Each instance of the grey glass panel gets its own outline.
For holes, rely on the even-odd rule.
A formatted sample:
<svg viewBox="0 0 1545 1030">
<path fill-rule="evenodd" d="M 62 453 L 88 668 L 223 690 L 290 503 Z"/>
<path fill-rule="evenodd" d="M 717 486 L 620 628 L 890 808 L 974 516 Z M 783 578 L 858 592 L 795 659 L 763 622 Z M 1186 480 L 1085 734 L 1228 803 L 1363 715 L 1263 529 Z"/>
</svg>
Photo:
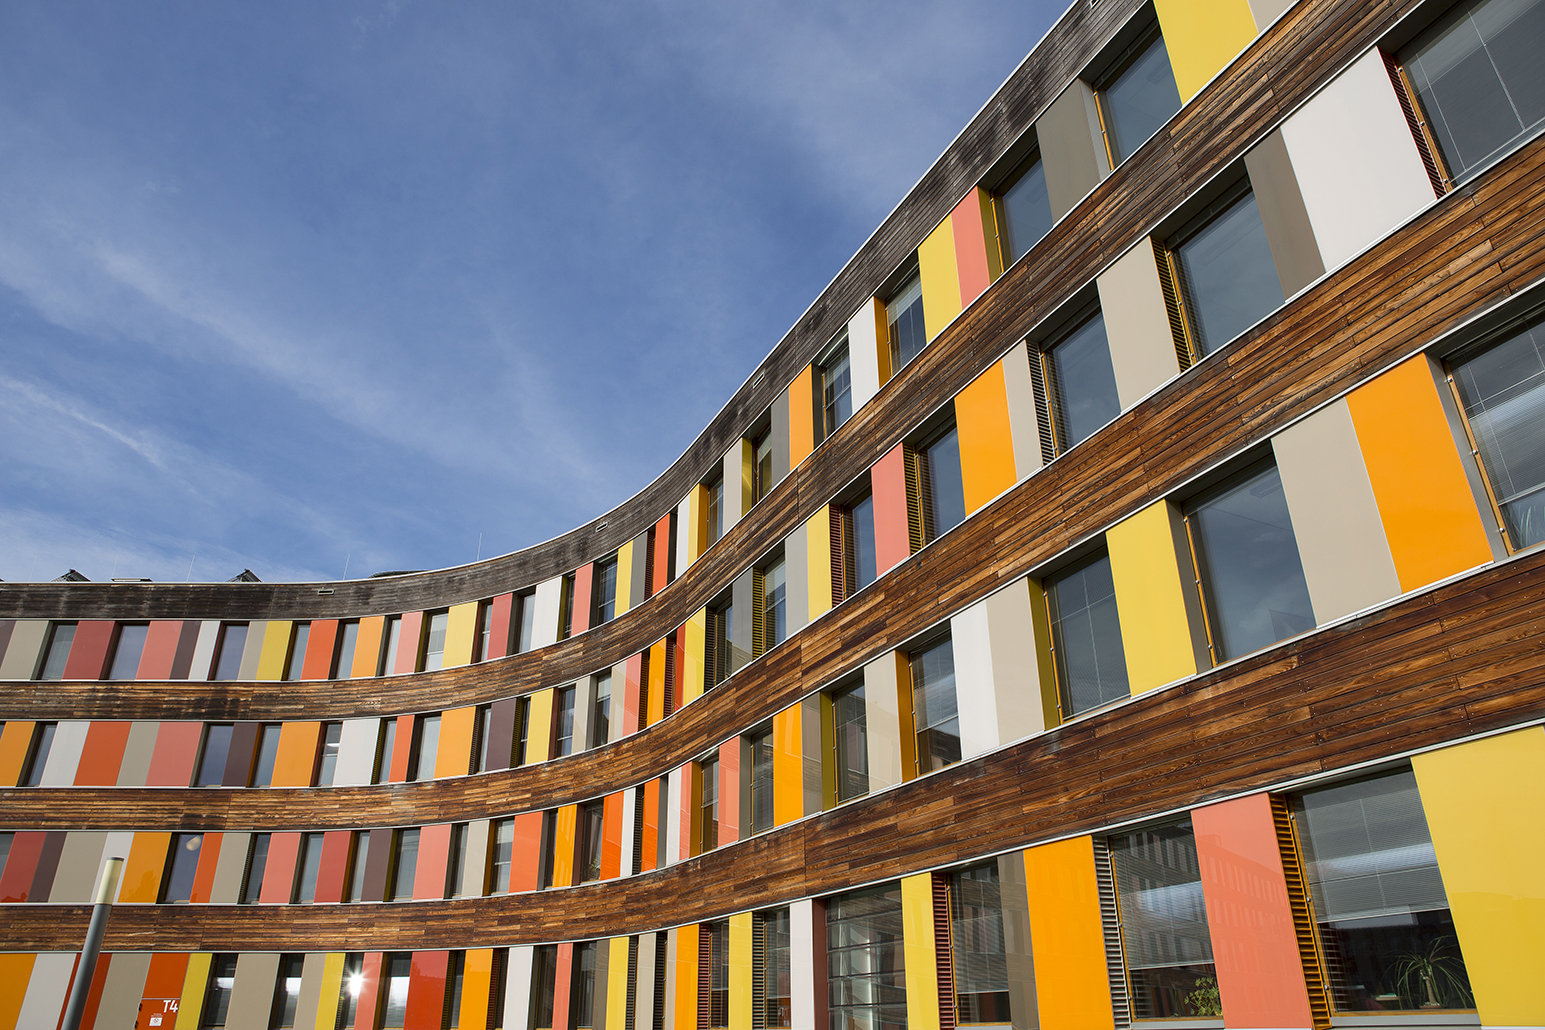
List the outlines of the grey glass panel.
<svg viewBox="0 0 1545 1030">
<path fill-rule="evenodd" d="M 893 375 L 913 359 L 927 345 L 927 332 L 924 317 L 923 297 L 919 278 L 915 274 L 887 305 L 887 315 L 889 323 L 890 347 Z"/>
<path fill-rule="evenodd" d="M 359 634 L 359 622 L 350 620 L 343 622 L 340 627 L 341 633 L 338 653 L 333 674 L 337 678 L 349 678 L 352 674 L 353 662 Z"/>
<path fill-rule="evenodd" d="M 934 536 L 942 535 L 963 521 L 965 514 L 962 477 L 957 430 L 953 428 L 927 449 Z"/>
<path fill-rule="evenodd" d="M 408 780 L 427 780 L 433 778 L 438 754 L 438 741 L 441 725 L 441 716 L 422 716 L 419 721 L 419 746 L 413 759 L 415 768 L 409 771 Z"/>
<path fill-rule="evenodd" d="M 788 623 L 785 572 L 785 562 L 779 561 L 765 571 L 764 578 L 764 616 L 768 647 L 781 643 L 787 636 Z"/>
<path fill-rule="evenodd" d="M 827 902 L 828 1007 L 831 1030 L 905 1030 L 907 1021 L 901 897 L 899 888 L 892 887 L 839 896 Z"/>
<path fill-rule="evenodd" d="M 1076 445 L 1120 414 L 1120 403 L 1102 314 L 1097 313 L 1055 345 L 1046 355 L 1050 390 L 1057 430 L 1059 453 Z"/>
<path fill-rule="evenodd" d="M 221 786 L 234 728 L 229 724 L 211 724 L 206 727 L 204 746 L 194 786 Z"/>
<path fill-rule="evenodd" d="M 203 840 L 203 834 L 174 834 L 171 843 L 172 852 L 170 865 L 164 890 L 163 902 L 185 902 L 190 900 Z"/>
<path fill-rule="evenodd" d="M 298 902 L 305 903 L 314 901 L 322 854 L 324 835 L 320 833 L 307 833 L 302 839 L 302 849 L 297 897 Z"/>
<path fill-rule="evenodd" d="M 836 744 L 837 778 L 837 794 L 839 802 L 867 794 L 870 788 L 867 755 L 866 703 L 863 686 L 858 686 L 837 695 L 833 701 Z"/>
<path fill-rule="evenodd" d="M 855 573 L 855 587 L 860 589 L 873 582 L 877 576 L 877 567 L 873 499 L 871 494 L 855 504 L 852 509 L 854 565 Z"/>
<path fill-rule="evenodd" d="M 62 679 L 77 626 L 73 623 L 55 623 L 50 640 L 49 649 L 39 676 L 43 680 L 58 680 Z"/>
<path fill-rule="evenodd" d="M 35 725 L 34 736 L 25 773 L 21 780 L 21 785 L 29 787 L 39 786 L 50 754 L 57 727 L 56 722 L 43 722 Z"/>
<path fill-rule="evenodd" d="M 829 435 L 847 421 L 852 414 L 851 374 L 848 350 L 844 348 L 838 355 L 828 362 L 822 371 L 825 434 Z"/>
<path fill-rule="evenodd" d="M 617 583 L 617 560 L 610 560 L 597 567 L 594 588 L 596 592 L 596 624 L 598 625 L 612 620 L 615 616 L 616 587 Z"/>
<path fill-rule="evenodd" d="M 118 631 L 118 640 L 108 678 L 115 680 L 135 680 L 149 628 L 147 624 L 122 624 Z"/>
<path fill-rule="evenodd" d="M 1118 165 L 1149 138 L 1181 108 L 1181 102 L 1163 36 L 1156 36 L 1151 44 L 1114 80 L 1101 89 L 1100 100 L 1113 163 Z"/>
<path fill-rule="evenodd" d="M 250 846 L 246 884 L 240 901 L 244 904 L 252 904 L 258 901 L 261 893 L 270 843 L 270 833 L 253 834 Z"/>
<path fill-rule="evenodd" d="M 252 787 L 267 787 L 271 785 L 280 740 L 281 728 L 280 724 L 269 724 L 260 727 L 256 762 L 251 783 Z"/>
<path fill-rule="evenodd" d="M 448 624 L 448 612 L 438 612 L 430 615 L 425 647 L 424 669 L 430 671 L 442 669 L 443 663 L 446 635 Z"/>
<path fill-rule="evenodd" d="M 1177 825 L 1155 828 L 1109 838 L 1109 844 L 1118 897 L 1124 953 L 1127 965 L 1133 1018 L 1142 1019 L 1185 1017 L 1218 1017 L 1222 1015 L 1196 848 L 1191 825 L 1188 821 Z"/>
<path fill-rule="evenodd" d="M 1545 336 L 1536 325 L 1455 366 L 1454 376 L 1480 456 L 1515 547 L 1527 547 L 1545 541 Z"/>
<path fill-rule="evenodd" d="M 298 680 L 302 678 L 303 674 L 304 661 L 309 637 L 310 622 L 298 622 L 293 625 L 293 636 L 290 653 L 285 674 L 285 680 Z"/>
<path fill-rule="evenodd" d="M 382 1030 L 399 1030 L 405 1026 L 405 1020 L 411 969 L 411 955 L 406 953 L 394 953 L 388 957 L 383 974 L 385 999 L 382 1011 Z"/>
<path fill-rule="evenodd" d="M 232 624 L 222 627 L 219 658 L 213 678 L 217 680 L 233 680 L 239 678 L 242 659 L 249 628 L 247 624 Z"/>
<path fill-rule="evenodd" d="M 597 675 L 594 706 L 591 718 L 591 747 L 598 747 L 609 742 L 609 715 L 611 700 L 612 676 L 610 672 Z"/>
<path fill-rule="evenodd" d="M 770 731 L 752 736 L 750 740 L 751 760 L 751 832 L 759 832 L 773 828 L 774 811 L 773 765 L 774 761 L 773 736 Z"/>
<path fill-rule="evenodd" d="M 947 640 L 920 654 L 911 655 L 914 719 L 917 738 L 918 773 L 925 773 L 958 762 L 961 757 L 960 735 L 954 673 L 952 640 Z"/>
<path fill-rule="evenodd" d="M 960 1023 L 1011 1023 L 1007 950 L 998 867 L 996 862 L 952 873 L 949 877 L 951 930 L 957 1012 Z"/>
<path fill-rule="evenodd" d="M 1535 134 L 1545 122 L 1545 63 L 1540 60 L 1541 47 L 1545 45 L 1545 4 L 1538 0 L 1485 0 L 1461 5 L 1404 51 L 1402 58 L 1429 125 L 1452 175 L 1461 182 L 1495 157 Z"/>
<path fill-rule="evenodd" d="M 1405 771 L 1304 793 L 1293 800 L 1307 879 L 1326 960 L 1334 1007 L 1349 1011 L 1377 1011 L 1431 1007 L 1468 1008 L 1474 1004 L 1413 772 Z M 1426 956 L 1421 964 L 1410 961 L 1417 955 Z"/>
<path fill-rule="evenodd" d="M 999 204 L 1003 225 L 1005 256 L 1008 263 L 1014 262 L 1031 248 L 1050 231 L 1053 221 L 1043 164 L 1037 159 L 1000 197 Z"/>
<path fill-rule="evenodd" d="M 1102 552 L 1048 582 L 1047 591 L 1058 682 L 1065 718 L 1080 714 L 1130 694 L 1121 630 L 1117 611 L 1109 555 Z"/>
<path fill-rule="evenodd" d="M 398 830 L 397 852 L 391 896 L 391 900 L 403 900 L 412 899 L 419 845 L 420 828 Z"/>
<path fill-rule="evenodd" d="M 334 780 L 341 740 L 342 723 L 332 722 L 324 724 L 323 733 L 324 738 L 317 778 L 317 786 L 331 786 Z"/>
<path fill-rule="evenodd" d="M 1315 628 L 1315 621 L 1278 469 L 1273 465 L 1248 473 L 1242 478 L 1188 508 L 1200 576 L 1206 592 L 1218 661 L 1260 649 L 1286 637 Z"/>
<path fill-rule="evenodd" d="M 1284 302 L 1283 292 L 1254 195 L 1252 191 L 1241 197 L 1175 249 L 1190 322 L 1202 355 L 1208 355 L 1236 337 Z"/>
</svg>

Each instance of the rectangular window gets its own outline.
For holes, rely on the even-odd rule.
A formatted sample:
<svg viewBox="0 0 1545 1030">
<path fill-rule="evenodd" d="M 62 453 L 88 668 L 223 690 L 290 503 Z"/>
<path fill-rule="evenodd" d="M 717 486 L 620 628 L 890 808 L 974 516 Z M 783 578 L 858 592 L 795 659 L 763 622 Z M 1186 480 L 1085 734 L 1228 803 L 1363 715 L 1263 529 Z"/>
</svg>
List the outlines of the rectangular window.
<svg viewBox="0 0 1545 1030">
<path fill-rule="evenodd" d="M 190 901 L 203 840 L 203 834 L 174 834 L 172 838 L 160 901 L 164 903 L 177 903 Z"/>
<path fill-rule="evenodd" d="M 1184 326 L 1194 358 L 1205 357 L 1225 345 L 1284 303 L 1284 294 L 1256 200 L 1248 179 L 1243 180 L 1193 219 L 1168 241 L 1172 272 L 1179 285 Z"/>
<path fill-rule="evenodd" d="M 719 844 L 719 773 L 720 765 L 717 756 L 703 758 L 699 763 L 699 814 L 700 822 L 699 853 L 715 850 Z"/>
<path fill-rule="evenodd" d="M 77 627 L 77 623 L 57 622 L 51 624 L 48 643 L 38 677 L 42 680 L 62 680 Z"/>
<path fill-rule="evenodd" d="M 996 193 L 994 208 L 998 225 L 1003 263 L 1006 268 L 1026 253 L 1050 231 L 1053 220 L 1044 170 L 1038 149 L 1015 170 L 1008 183 Z"/>
<path fill-rule="evenodd" d="M 576 874 L 577 882 L 588 882 L 600 879 L 601 874 L 602 849 L 604 841 L 604 800 L 594 800 L 584 804 L 579 808 L 578 819 L 579 838 L 577 851 L 578 859 Z"/>
<path fill-rule="evenodd" d="M 468 824 L 460 823 L 452 825 L 447 865 L 447 897 L 456 898 L 465 896 Z"/>
<path fill-rule="evenodd" d="M 785 562 L 780 559 L 762 572 L 763 593 L 761 599 L 764 622 L 764 650 L 775 646 L 787 638 L 788 622 Z"/>
<path fill-rule="evenodd" d="M 752 476 L 753 480 L 753 503 L 758 502 L 770 492 L 774 485 L 773 474 L 772 432 L 768 429 L 759 434 L 752 442 L 753 458 Z"/>
<path fill-rule="evenodd" d="M 358 953 L 346 955 L 339 987 L 338 1014 L 336 1026 L 339 1030 L 354 1030 L 357 1018 L 358 998 L 363 985 L 363 955 Z"/>
<path fill-rule="evenodd" d="M 57 722 L 40 722 L 35 725 L 19 784 L 25 787 L 35 787 L 40 785 L 47 763 L 57 728 Z"/>
<path fill-rule="evenodd" d="M 822 439 L 829 437 L 849 419 L 852 413 L 851 370 L 845 332 L 842 344 L 819 368 L 822 414 Z"/>
<path fill-rule="evenodd" d="M 852 506 L 850 514 L 851 530 L 849 545 L 853 590 L 860 590 L 877 579 L 877 564 L 873 499 L 872 495 L 867 495 Z"/>
<path fill-rule="evenodd" d="M 760 937 L 760 948 L 753 948 L 754 955 L 760 959 L 763 997 L 757 1000 L 761 1003 L 764 1025 L 769 1028 L 792 1028 L 792 1002 L 791 921 L 789 909 L 781 908 L 757 914 L 754 923 L 755 931 Z"/>
<path fill-rule="evenodd" d="M 322 855 L 324 836 L 320 831 L 302 835 L 300 855 L 298 864 L 299 870 L 296 894 L 296 901 L 303 904 L 314 903 Z"/>
<path fill-rule="evenodd" d="M 252 834 L 249 846 L 246 871 L 240 898 L 241 904 L 256 904 L 261 894 L 271 836 L 267 833 Z"/>
<path fill-rule="evenodd" d="M 224 1028 L 227 1024 L 231 999 L 234 988 L 237 956 L 233 954 L 215 955 L 212 961 L 199 1024 L 201 1028 Z"/>
<path fill-rule="evenodd" d="M 568 638 L 572 634 L 575 585 L 575 573 L 569 573 L 562 577 L 560 583 L 560 604 L 558 634 L 560 640 Z"/>
<path fill-rule="evenodd" d="M 1284 638 L 1313 629 L 1315 621 L 1280 476 L 1274 463 L 1256 465 L 1185 505 L 1185 519 L 1215 664 L 1268 646 Z"/>
<path fill-rule="evenodd" d="M 412 900 L 419 846 L 420 829 L 415 827 L 397 830 L 395 834 L 391 880 L 387 892 L 387 900 L 394 901 Z"/>
<path fill-rule="evenodd" d="M 339 624 L 336 653 L 332 663 L 331 678 L 344 679 L 351 677 L 359 633 L 359 620 L 346 620 Z"/>
<path fill-rule="evenodd" d="M 954 981 L 958 1019 L 961 1024 L 1011 1023 L 1008 964 L 998 863 L 992 862 L 950 873 L 948 877 Z"/>
<path fill-rule="evenodd" d="M 557 689 L 555 700 L 554 715 L 554 758 L 573 754 L 573 740 L 576 691 L 575 686 L 571 685 Z"/>
<path fill-rule="evenodd" d="M 393 718 L 381 719 L 376 760 L 372 782 L 380 783 L 389 781 L 396 742 L 397 720 Z"/>
<path fill-rule="evenodd" d="M 473 772 L 478 773 L 488 771 L 492 725 L 492 705 L 477 706 L 475 714 L 475 732 L 472 752 Z"/>
<path fill-rule="evenodd" d="M 14 833 L 8 832 L 0 832 L 0 875 L 2 875 L 8 858 L 9 852 L 14 841 Z"/>
<path fill-rule="evenodd" d="M 1317 927 L 1332 1007 L 1340 1013 L 1474 1009 L 1475 1003 L 1413 772 L 1406 770 L 1307 792 L 1292 798 L 1292 818 L 1302 850 L 1306 883 Z"/>
<path fill-rule="evenodd" d="M 965 514 L 962 474 L 957 429 L 953 427 L 926 447 L 923 453 L 926 457 L 924 482 L 931 521 L 927 539 L 931 540 L 947 532 L 964 520 Z"/>
<path fill-rule="evenodd" d="M 612 675 L 609 671 L 598 674 L 595 678 L 595 691 L 590 723 L 591 739 L 589 747 L 598 747 L 609 743 L 609 713 L 611 701 Z"/>
<path fill-rule="evenodd" d="M 919 353 L 928 343 L 920 278 L 918 272 L 913 272 L 886 305 L 888 326 L 891 372 L 894 376 Z"/>
<path fill-rule="evenodd" d="M 237 680 L 240 676 L 240 669 L 249 628 L 247 623 L 227 623 L 222 625 L 219 635 L 211 680 Z"/>
<path fill-rule="evenodd" d="M 447 972 L 445 1024 L 448 1030 L 459 1030 L 461 1003 L 465 980 L 466 951 L 454 951 L 450 953 Z"/>
<path fill-rule="evenodd" d="M 723 534 L 723 480 L 720 476 L 706 486 L 707 500 L 706 505 L 706 527 L 707 537 L 706 546 L 712 546 Z"/>
<path fill-rule="evenodd" d="M 1545 40 L 1545 7 L 1536 0 L 1473 0 L 1457 7 L 1400 52 L 1400 60 L 1449 176 L 1455 183 L 1467 180 L 1495 159 L 1538 133 L 1545 120 L 1545 79 L 1539 75 L 1538 55 Z"/>
<path fill-rule="evenodd" d="M 1108 552 L 1102 550 L 1044 581 L 1061 718 L 1066 719 L 1130 695 L 1124 651 Z"/>
<path fill-rule="evenodd" d="M 234 729 L 233 724 L 207 724 L 204 733 L 204 739 L 197 771 L 194 782 L 195 787 L 218 786 L 222 784 L 225 767 L 227 763 Z"/>
<path fill-rule="evenodd" d="M 750 786 L 750 821 L 752 834 L 773 829 L 775 816 L 773 774 L 774 756 L 774 743 L 772 731 L 767 730 L 750 735 L 749 740 L 751 781 Z"/>
<path fill-rule="evenodd" d="M 733 606 L 726 603 L 717 608 L 708 608 L 705 638 L 705 689 L 710 689 L 727 679 L 731 672 L 731 653 L 733 634 Z"/>
<path fill-rule="evenodd" d="M 597 950 L 599 945 L 596 941 L 576 942 L 573 951 L 573 969 L 571 991 L 571 1007 L 573 1026 L 580 1028 L 593 1028 L 596 1024 L 595 1000 L 596 996 Z"/>
<path fill-rule="evenodd" d="M 396 670 L 398 652 L 401 642 L 401 633 L 402 629 L 401 616 L 389 616 L 386 623 L 385 642 L 382 664 L 378 674 L 385 675 L 391 674 Z"/>
<path fill-rule="evenodd" d="M 1121 409 L 1102 312 L 1096 309 L 1048 347 L 1031 352 L 1033 370 L 1042 376 L 1048 410 L 1045 417 L 1053 445 L 1053 456 L 1064 453 L 1116 418 Z"/>
<path fill-rule="evenodd" d="M 405 1025 L 406 1012 L 411 974 L 411 953 L 391 953 L 384 959 L 382 971 L 382 983 L 378 1002 L 381 1006 L 381 1027 L 385 1030 L 401 1030 Z"/>
<path fill-rule="evenodd" d="M 1164 40 L 1158 23 L 1154 22 L 1137 41 L 1127 48 L 1094 86 L 1110 167 L 1117 167 L 1180 110 L 1181 101 Z"/>
<path fill-rule="evenodd" d="M 117 630 L 114 652 L 108 676 L 112 680 L 132 680 L 136 678 L 145 643 L 148 635 L 149 624 L 144 623 L 120 623 Z"/>
<path fill-rule="evenodd" d="M 1188 819 L 1182 822 L 1109 837 L 1110 860 L 1116 883 L 1117 903 L 1133 1019 L 1218 1018 L 1222 1015 L 1194 836 Z"/>
<path fill-rule="evenodd" d="M 472 660 L 475 664 L 488 660 L 492 630 L 492 604 L 488 601 L 479 602 L 477 610 L 477 629 Z"/>
<path fill-rule="evenodd" d="M 543 890 L 554 886 L 556 844 L 557 810 L 548 810 L 543 813 L 543 819 L 540 842 L 540 856 L 539 881 Z"/>
<path fill-rule="evenodd" d="M 490 878 L 489 891 L 493 894 L 502 894 L 510 892 L 514 829 L 513 819 L 508 818 L 494 821 L 491 827 L 490 840 Z"/>
<path fill-rule="evenodd" d="M 617 558 L 613 556 L 594 565 L 592 626 L 601 625 L 614 619 L 616 614 Z"/>
<path fill-rule="evenodd" d="M 707 1005 L 706 1018 L 707 1026 L 715 1030 L 729 1027 L 729 925 L 726 920 L 700 924 L 700 956 L 707 959 L 699 971 L 700 994 Z"/>
<path fill-rule="evenodd" d="M 526 763 L 526 754 L 529 742 L 530 716 L 530 698 L 528 696 L 517 699 L 515 728 L 513 736 L 513 751 L 511 759 L 511 767 L 518 767 Z"/>
<path fill-rule="evenodd" d="M 448 616 L 448 611 L 439 611 L 428 614 L 422 659 L 419 664 L 420 670 L 433 671 L 443 668 Z"/>
<path fill-rule="evenodd" d="M 554 1021 L 557 962 L 557 945 L 538 945 L 534 950 L 531 977 L 532 998 L 531 1023 L 533 1030 L 552 1030 Z"/>
<path fill-rule="evenodd" d="M 908 1027 L 901 893 L 898 885 L 893 885 L 840 895 L 828 900 L 826 914 L 830 1030 L 904 1030 Z"/>
<path fill-rule="evenodd" d="M 325 722 L 322 727 L 322 744 L 315 785 L 320 786 L 331 786 L 334 781 L 341 742 L 342 722 Z"/>
<path fill-rule="evenodd" d="M 284 679 L 293 681 L 302 679 L 305 655 L 309 638 L 310 622 L 296 622 L 292 626 L 290 643 L 286 661 Z"/>
<path fill-rule="evenodd" d="M 304 955 L 283 955 L 280 959 L 274 1000 L 269 1023 L 271 1030 L 294 1030 L 295 1026 L 304 966 Z"/>
<path fill-rule="evenodd" d="M 408 775 L 408 781 L 428 780 L 434 778 L 441 724 L 441 715 L 419 715 L 415 721 L 415 738 L 410 756 Z"/>
<path fill-rule="evenodd" d="M 516 643 L 516 653 L 522 653 L 530 650 L 532 646 L 534 625 L 534 617 L 536 605 L 534 592 L 516 595 L 515 602 L 518 606 L 518 623 L 519 627 Z"/>
<path fill-rule="evenodd" d="M 919 775 L 960 762 L 961 750 L 955 686 L 952 641 L 947 639 L 921 652 L 910 655 L 917 769 Z"/>
<path fill-rule="evenodd" d="M 840 803 L 869 793 L 866 709 L 864 686 L 860 684 L 834 695 L 832 699 L 834 727 L 834 755 L 837 799 Z"/>
<path fill-rule="evenodd" d="M 368 831 L 356 831 L 352 834 L 351 845 L 351 861 L 349 871 L 349 883 L 345 898 L 350 902 L 358 902 L 363 900 L 369 851 L 370 835 Z"/>
<path fill-rule="evenodd" d="M 1449 379 L 1459 400 L 1476 456 L 1511 550 L 1519 550 L 1545 541 L 1545 324 L 1537 321 L 1522 330 L 1510 330 L 1505 337 L 1459 355 L 1448 362 Z"/>
<path fill-rule="evenodd" d="M 260 725 L 259 730 L 254 768 L 250 783 L 251 787 L 263 788 L 271 786 L 282 729 L 282 724 L 273 723 Z"/>
</svg>

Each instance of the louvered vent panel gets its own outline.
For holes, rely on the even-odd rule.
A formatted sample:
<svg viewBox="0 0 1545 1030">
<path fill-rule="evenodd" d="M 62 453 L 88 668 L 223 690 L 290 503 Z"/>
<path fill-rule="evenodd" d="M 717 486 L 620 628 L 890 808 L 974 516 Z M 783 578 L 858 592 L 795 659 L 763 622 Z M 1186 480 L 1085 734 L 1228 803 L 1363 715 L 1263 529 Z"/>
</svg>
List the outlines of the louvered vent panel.
<svg viewBox="0 0 1545 1030">
<path fill-rule="evenodd" d="M 1037 424 L 1040 445 L 1044 463 L 1049 462 L 1058 455 L 1047 381 L 1046 357 L 1044 353 L 1032 347 L 1029 359 L 1032 389 L 1036 406 Z"/>
<path fill-rule="evenodd" d="M 651 526 L 646 535 L 646 549 L 644 565 L 644 581 L 642 595 L 646 599 L 652 596 L 653 590 L 657 528 Z"/>
<path fill-rule="evenodd" d="M 666 639 L 663 684 L 663 713 L 665 717 L 671 715 L 675 707 L 675 678 L 677 666 L 677 642 L 674 634 Z"/>
<path fill-rule="evenodd" d="M 934 528 L 932 522 L 932 493 L 928 459 L 926 453 L 906 445 L 904 452 L 907 493 L 909 534 L 911 550 L 914 554 L 934 538 Z"/>
<path fill-rule="evenodd" d="M 648 719 L 650 695 L 650 650 L 645 648 L 640 657 L 638 716 L 639 730 L 644 729 L 648 724 Z"/>
<path fill-rule="evenodd" d="M 752 569 L 752 657 L 760 656 L 766 649 L 765 586 L 765 578 L 762 570 Z"/>
<path fill-rule="evenodd" d="M 1183 372 L 1190 368 L 1196 359 L 1180 293 L 1172 253 L 1159 240 L 1151 238 L 1157 272 L 1174 342 L 1179 369 Z"/>
<path fill-rule="evenodd" d="M 451 990 L 444 990 L 442 996 L 442 1005 L 441 1026 L 442 1030 L 448 1030 L 452 1026 L 453 1006 L 458 999 L 457 993 Z M 452 952 L 448 969 L 450 982 L 454 982 L 457 973 L 464 973 L 465 952 Z"/>
<path fill-rule="evenodd" d="M 1294 825 L 1290 813 L 1287 798 L 1280 795 L 1270 795 L 1270 803 L 1277 836 L 1288 897 L 1315 1030 L 1327 1030 L 1331 1025 L 1329 999 L 1326 988 L 1324 972 L 1316 942 L 1315 926 Z"/>
<path fill-rule="evenodd" d="M 494 1030 L 503 1024 L 505 986 L 508 976 L 508 949 L 501 948 L 494 951 L 488 1011 L 484 1030 Z M 340 1021 L 344 1013 L 344 1006 L 339 1006 Z"/>
<path fill-rule="evenodd" d="M 705 626 L 704 657 L 704 677 L 705 689 L 715 686 L 720 682 L 721 659 L 720 654 L 720 642 L 722 635 L 722 614 L 711 610 L 706 613 Z"/>
<path fill-rule="evenodd" d="M 752 1030 L 767 1030 L 767 919 L 760 915 L 753 915 L 752 995 Z"/>
<path fill-rule="evenodd" d="M 849 573 L 849 527 L 851 523 L 851 514 L 844 509 L 832 504 L 829 510 L 830 518 L 829 526 L 831 557 L 832 601 L 834 606 L 847 598 L 851 592 L 854 579 Z"/>
<path fill-rule="evenodd" d="M 664 931 L 655 933 L 655 950 L 656 958 L 654 972 L 654 984 L 652 1022 L 653 1030 L 665 1030 L 665 994 L 667 982 L 668 934 Z"/>
<path fill-rule="evenodd" d="M 632 874 L 636 875 L 642 871 L 643 843 L 643 834 L 645 810 L 645 787 L 641 785 L 635 788 L 634 795 L 633 857 Z M 636 942 L 634 948 L 636 953 Z"/>
<path fill-rule="evenodd" d="M 1093 839 L 1094 857 L 1113 1013 L 1116 1028 L 1127 1027 L 1131 1024 L 1130 1007 L 1122 948 L 1121 929 L 1114 877 L 1108 848 L 1104 839 L 1097 837 Z"/>
<path fill-rule="evenodd" d="M 1437 159 L 1435 142 L 1432 138 L 1430 128 L 1423 117 L 1403 68 L 1394 54 L 1380 50 L 1395 93 L 1406 119 L 1435 195 L 1441 197 L 1453 187 Z"/>
<path fill-rule="evenodd" d="M 624 1018 L 624 1030 L 635 1030 L 637 1010 L 637 983 L 639 940 L 638 935 L 631 935 L 628 940 L 626 989 Z"/>
<path fill-rule="evenodd" d="M 931 878 L 935 951 L 940 1021 L 940 1030 L 955 1030 L 957 1023 L 956 995 L 954 977 L 949 882 L 946 874 L 935 872 Z"/>
<path fill-rule="evenodd" d="M 698 1030 L 709 1030 L 711 1019 L 713 936 L 711 924 L 700 924 L 698 928 L 697 1001 L 697 1018 L 696 1023 Z"/>
</svg>

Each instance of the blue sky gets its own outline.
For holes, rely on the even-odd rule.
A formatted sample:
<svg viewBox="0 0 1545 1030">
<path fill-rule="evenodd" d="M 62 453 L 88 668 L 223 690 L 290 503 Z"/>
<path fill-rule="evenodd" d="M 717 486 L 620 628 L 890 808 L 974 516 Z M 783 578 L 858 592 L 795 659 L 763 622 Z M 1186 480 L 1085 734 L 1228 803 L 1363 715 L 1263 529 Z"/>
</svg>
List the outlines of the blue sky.
<svg viewBox="0 0 1545 1030">
<path fill-rule="evenodd" d="M 249 566 L 266 581 L 350 577 L 391 569 L 445 567 L 510 551 L 562 533 L 632 496 L 676 457 L 1062 12 L 1061 4 L 999 0 L 825 4 L 418 2 L 123 3 L 14 0 L 0 6 L 0 580 L 49 580 L 73 566 L 92 579 L 222 580 Z"/>
</svg>

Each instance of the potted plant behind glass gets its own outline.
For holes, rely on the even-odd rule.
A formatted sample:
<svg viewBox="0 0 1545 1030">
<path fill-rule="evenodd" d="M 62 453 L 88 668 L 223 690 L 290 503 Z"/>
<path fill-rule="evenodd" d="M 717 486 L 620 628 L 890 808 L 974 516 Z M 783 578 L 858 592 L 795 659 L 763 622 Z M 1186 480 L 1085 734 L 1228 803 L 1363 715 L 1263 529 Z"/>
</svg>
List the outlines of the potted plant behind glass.
<svg viewBox="0 0 1545 1030">
<path fill-rule="evenodd" d="M 1394 964 L 1391 970 L 1395 988 L 1407 1008 L 1425 1009 L 1474 1007 L 1462 958 L 1457 951 L 1451 951 L 1452 938 L 1442 936 L 1434 939 L 1416 951 L 1402 955 Z M 1457 1004 L 1444 1004 L 1447 997 L 1455 997 Z"/>
</svg>

